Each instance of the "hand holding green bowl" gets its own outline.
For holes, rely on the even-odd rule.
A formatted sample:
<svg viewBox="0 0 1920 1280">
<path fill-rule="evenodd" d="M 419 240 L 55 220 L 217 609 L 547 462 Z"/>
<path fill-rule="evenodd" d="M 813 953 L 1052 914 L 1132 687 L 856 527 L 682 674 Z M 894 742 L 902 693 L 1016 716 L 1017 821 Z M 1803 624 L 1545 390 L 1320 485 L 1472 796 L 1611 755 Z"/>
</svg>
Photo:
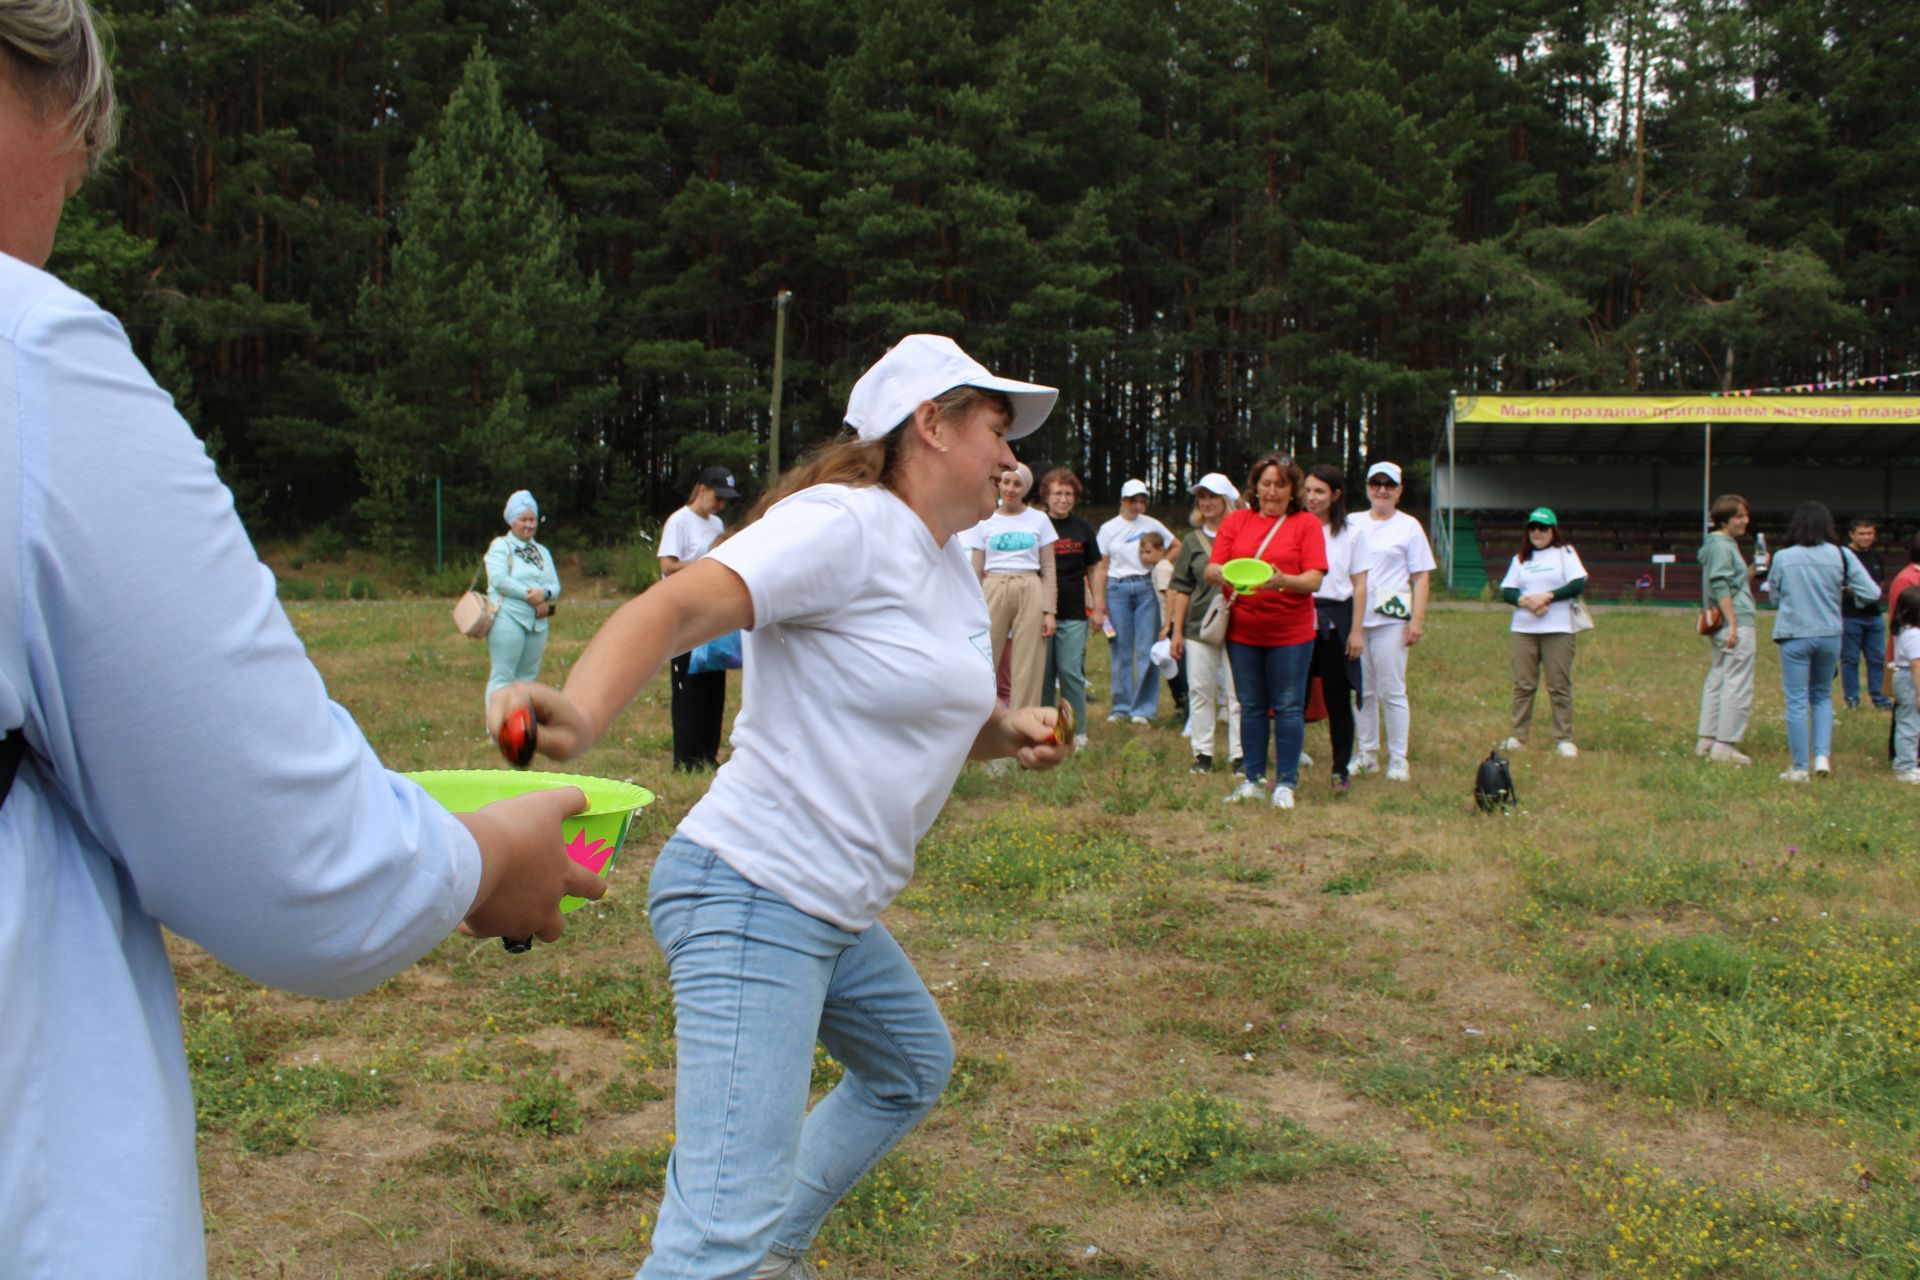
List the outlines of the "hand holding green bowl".
<svg viewBox="0 0 1920 1280">
<path fill-rule="evenodd" d="M 1249 594 L 1270 580 L 1276 572 L 1274 565 L 1261 559 L 1244 557 L 1227 560 L 1221 567 L 1222 574 L 1226 582 L 1240 594 Z"/>
<path fill-rule="evenodd" d="M 441 770 L 410 773 L 405 775 L 451 812 L 471 812 L 495 801 L 532 792 L 578 786 L 588 798 L 588 808 L 563 820 L 561 829 L 569 857 L 603 879 L 608 878 L 636 814 L 656 798 L 649 790 L 630 783 L 586 775 L 498 770 Z M 588 900 L 570 896 L 562 898 L 559 911 L 570 914 Z"/>
</svg>

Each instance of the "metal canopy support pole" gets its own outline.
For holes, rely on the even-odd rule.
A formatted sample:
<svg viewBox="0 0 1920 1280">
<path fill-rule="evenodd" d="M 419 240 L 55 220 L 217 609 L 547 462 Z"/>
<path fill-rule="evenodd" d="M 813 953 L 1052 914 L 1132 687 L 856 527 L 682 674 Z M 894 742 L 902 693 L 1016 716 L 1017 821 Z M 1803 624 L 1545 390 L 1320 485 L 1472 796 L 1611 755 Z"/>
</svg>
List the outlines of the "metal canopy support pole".
<svg viewBox="0 0 1920 1280">
<path fill-rule="evenodd" d="M 769 455 L 769 487 L 778 480 L 780 469 L 780 435 L 784 345 L 786 309 L 793 296 L 790 291 L 782 289 L 778 292 L 774 301 L 776 312 L 776 328 L 773 373 L 770 408 Z"/>
<path fill-rule="evenodd" d="M 1457 483 L 1455 445 L 1455 414 L 1456 392 L 1449 390 L 1447 411 L 1448 483 L 1447 506 L 1447 530 L 1448 552 L 1447 582 L 1450 591 L 1454 584 L 1454 564 L 1457 559 L 1455 512 L 1457 508 Z"/>
<path fill-rule="evenodd" d="M 1712 446 L 1711 442 L 1712 424 L 1710 420 L 1705 424 L 1704 435 L 1705 447 L 1703 477 L 1702 537 L 1704 539 L 1710 531 L 1710 510 L 1712 499 L 1711 473 L 1712 467 Z"/>
</svg>

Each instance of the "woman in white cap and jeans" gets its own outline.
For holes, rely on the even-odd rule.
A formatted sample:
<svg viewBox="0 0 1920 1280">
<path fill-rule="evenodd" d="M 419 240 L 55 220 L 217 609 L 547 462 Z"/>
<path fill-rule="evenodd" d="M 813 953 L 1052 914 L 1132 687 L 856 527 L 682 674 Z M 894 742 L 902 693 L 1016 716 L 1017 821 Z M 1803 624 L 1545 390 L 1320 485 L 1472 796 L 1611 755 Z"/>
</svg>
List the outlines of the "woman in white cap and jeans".
<svg viewBox="0 0 1920 1280">
<path fill-rule="evenodd" d="M 1403 491 L 1401 467 L 1391 461 L 1375 462 L 1366 473 L 1370 510 L 1352 521 L 1352 526 L 1365 540 L 1366 574 L 1354 576 L 1365 594 L 1366 605 L 1361 623 L 1364 645 L 1362 655 L 1362 695 L 1352 773 L 1377 771 L 1383 709 L 1386 723 L 1387 780 L 1409 781 L 1410 708 L 1406 688 L 1407 652 L 1422 639 L 1432 570 L 1437 566 L 1423 528 L 1415 518 L 1397 509 Z"/>
<path fill-rule="evenodd" d="M 648 918 L 669 966 L 677 1017 L 676 1143 L 643 1280 L 732 1280 L 813 1275 L 804 1255 L 828 1211 L 936 1104 L 951 1074 L 953 1043 L 925 985 L 878 917 L 909 880 L 917 844 L 936 817 L 965 761 L 1012 757 L 1032 769 L 1065 759 L 1072 739 L 1057 743 L 1054 709 L 997 707 L 987 608 L 978 579 L 956 536 L 992 512 L 1000 474 L 1016 464 L 1007 443 L 1038 428 L 1056 401 L 1054 389 L 994 376 L 944 336 L 909 335 L 856 382 L 845 417 L 854 437 L 829 445 L 786 476 L 740 532 L 613 614 L 573 668 L 564 692 L 524 685 L 495 699 L 495 724 L 515 704 L 530 701 L 540 722 L 539 749 L 561 760 L 586 751 L 669 656 L 731 630 L 745 629 L 744 694 L 727 761 L 654 863 Z M 846 1068 L 842 1080 L 809 1112 L 806 1103 L 816 1038 Z"/>
<path fill-rule="evenodd" d="M 551 553 L 533 538 L 539 523 L 538 506 L 529 490 L 518 490 L 507 501 L 503 514 L 510 531 L 494 539 L 485 556 L 489 592 L 497 602 L 496 618 L 486 636 L 492 668 L 485 692 L 488 698 L 506 685 L 537 679 L 549 635 L 549 623 L 561 586 Z"/>
<path fill-rule="evenodd" d="M 673 657 L 671 667 L 671 719 L 673 738 L 673 768 L 682 771 L 717 768 L 723 726 L 726 685 L 726 670 L 691 672 L 689 653 Z M 686 504 L 672 513 L 663 524 L 656 552 L 662 578 L 685 569 L 706 554 L 725 532 L 719 514 L 726 504 L 739 496 L 732 473 L 723 466 L 710 466 L 701 473 Z"/>
<path fill-rule="evenodd" d="M 1149 655 L 1160 627 L 1160 605 L 1149 568 L 1140 557 L 1139 539 L 1148 532 L 1158 532 L 1167 548 L 1175 545 L 1174 535 L 1158 520 L 1146 514 L 1147 486 L 1139 479 L 1128 479 L 1121 487 L 1121 512 L 1101 525 L 1096 541 L 1104 558 L 1094 574 L 1105 592 L 1096 587 L 1096 611 L 1103 608 L 1114 629 L 1110 681 L 1112 688 L 1110 722 L 1129 720 L 1138 725 L 1149 724 L 1158 707 L 1161 673 Z"/>
<path fill-rule="evenodd" d="M 1195 527 L 1180 543 L 1169 590 L 1168 637 L 1171 657 L 1187 664 L 1189 716 L 1184 730 L 1195 753 L 1190 773 L 1203 774 L 1213 770 L 1216 723 L 1223 715 L 1227 722 L 1229 757 L 1234 771 L 1239 769 L 1242 755 L 1240 713 L 1224 642 L 1213 644 L 1202 639 L 1200 633 L 1205 614 L 1221 589 L 1204 577 L 1217 533 L 1228 513 L 1238 507 L 1239 491 L 1223 473 L 1207 473 L 1190 488 L 1196 504 L 1192 519 Z"/>
</svg>

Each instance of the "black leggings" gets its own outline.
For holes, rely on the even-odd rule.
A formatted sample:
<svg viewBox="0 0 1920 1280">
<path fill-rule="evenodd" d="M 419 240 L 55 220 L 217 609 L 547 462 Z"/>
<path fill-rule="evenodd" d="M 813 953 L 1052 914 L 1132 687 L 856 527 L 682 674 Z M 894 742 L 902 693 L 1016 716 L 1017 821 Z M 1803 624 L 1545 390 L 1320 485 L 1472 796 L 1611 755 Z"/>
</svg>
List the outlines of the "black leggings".
<svg viewBox="0 0 1920 1280">
<path fill-rule="evenodd" d="M 682 654 L 671 661 L 671 712 L 674 768 L 678 770 L 709 769 L 717 767 L 726 695 L 726 671 L 719 671 L 694 674 L 689 671 L 689 655 Z"/>
<path fill-rule="evenodd" d="M 1345 629 L 1328 628 L 1323 625 L 1316 631 L 1309 675 L 1320 677 L 1333 753 L 1332 773 L 1337 776 L 1346 776 L 1353 751 L 1355 732 L 1353 686 L 1350 680 Z M 1317 607 L 1325 608 L 1325 602 L 1317 602 Z"/>
</svg>

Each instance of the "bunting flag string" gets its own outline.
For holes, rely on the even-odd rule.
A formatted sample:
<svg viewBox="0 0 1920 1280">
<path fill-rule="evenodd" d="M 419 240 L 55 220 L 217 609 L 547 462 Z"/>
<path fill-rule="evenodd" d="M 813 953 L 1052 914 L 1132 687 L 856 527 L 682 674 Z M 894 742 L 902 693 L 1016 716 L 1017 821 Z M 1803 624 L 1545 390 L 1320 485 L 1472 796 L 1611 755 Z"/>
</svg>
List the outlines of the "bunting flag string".
<svg viewBox="0 0 1920 1280">
<path fill-rule="evenodd" d="M 1854 387 L 1881 385 L 1920 377 L 1920 369 L 1902 373 L 1823 381 L 1790 385 L 1750 388 L 1738 390 L 1710 392 L 1712 398 L 1732 398 L 1759 395 L 1830 392 Z"/>
</svg>

